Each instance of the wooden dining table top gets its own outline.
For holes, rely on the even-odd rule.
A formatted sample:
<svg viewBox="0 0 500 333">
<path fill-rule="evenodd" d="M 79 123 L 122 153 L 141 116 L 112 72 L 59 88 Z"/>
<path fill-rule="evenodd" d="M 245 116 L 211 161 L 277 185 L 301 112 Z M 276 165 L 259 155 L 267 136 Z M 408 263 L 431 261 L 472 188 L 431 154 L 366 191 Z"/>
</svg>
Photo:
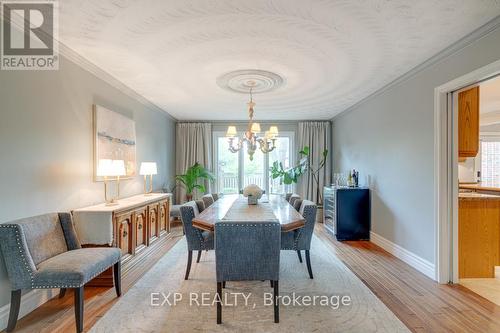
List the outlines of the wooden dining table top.
<svg viewBox="0 0 500 333">
<path fill-rule="evenodd" d="M 223 219 L 234 204 L 236 200 L 243 198 L 241 195 L 233 194 L 235 195 L 225 195 L 221 197 L 192 220 L 193 227 L 207 231 L 214 231 L 214 226 L 217 221 L 223 220 Z M 280 221 L 282 232 L 286 232 L 295 230 L 301 228 L 305 225 L 305 220 L 300 213 L 295 210 L 282 196 L 276 195 L 267 195 L 268 202 L 275 216 Z M 242 216 L 238 218 L 245 221 L 245 216 Z M 252 220 L 253 217 L 248 216 L 248 220 Z M 265 197 L 260 202 L 266 202 Z M 259 205 L 254 207 L 258 209 Z"/>
</svg>

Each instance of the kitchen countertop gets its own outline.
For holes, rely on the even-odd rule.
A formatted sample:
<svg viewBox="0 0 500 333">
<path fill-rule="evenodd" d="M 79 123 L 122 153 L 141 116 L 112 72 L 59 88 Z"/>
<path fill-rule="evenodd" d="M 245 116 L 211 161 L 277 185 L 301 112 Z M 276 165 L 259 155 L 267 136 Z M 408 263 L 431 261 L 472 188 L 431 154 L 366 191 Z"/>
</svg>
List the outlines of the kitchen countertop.
<svg viewBox="0 0 500 333">
<path fill-rule="evenodd" d="M 459 193 L 459 200 L 500 200 L 500 195 L 487 194 L 483 194 L 475 192 L 467 192 L 463 193 Z"/>
<path fill-rule="evenodd" d="M 481 182 L 477 183 L 459 183 L 459 188 L 462 189 L 480 190 L 487 191 L 500 192 L 500 182 Z"/>
</svg>

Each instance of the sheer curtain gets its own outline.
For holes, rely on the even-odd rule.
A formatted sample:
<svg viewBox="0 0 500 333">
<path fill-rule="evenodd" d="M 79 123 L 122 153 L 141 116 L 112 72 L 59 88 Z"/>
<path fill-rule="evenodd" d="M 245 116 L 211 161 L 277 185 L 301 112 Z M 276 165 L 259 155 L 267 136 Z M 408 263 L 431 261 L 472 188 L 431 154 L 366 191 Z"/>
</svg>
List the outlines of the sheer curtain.
<svg viewBox="0 0 500 333">
<path fill-rule="evenodd" d="M 212 171 L 212 129 L 210 123 L 176 123 L 176 174 L 184 174 L 188 168 L 197 162 L 206 168 Z M 180 204 L 185 201 L 185 196 L 186 192 L 183 186 L 176 186 L 176 203 Z M 211 184 L 206 181 L 205 186 L 209 193 L 211 190 Z M 195 192 L 194 197 L 201 195 Z"/>
<path fill-rule="evenodd" d="M 309 146 L 313 166 L 318 166 L 322 156 L 322 152 L 326 149 L 330 150 L 330 122 L 299 122 L 298 127 L 298 150 L 301 150 L 305 146 Z M 323 189 L 323 186 L 330 184 L 331 168 L 331 151 L 329 151 L 325 167 L 318 173 L 319 183 L 318 187 L 310 174 L 304 174 L 299 180 L 297 188 L 298 193 L 304 198 L 315 202 L 319 202 L 319 195 Z"/>
</svg>

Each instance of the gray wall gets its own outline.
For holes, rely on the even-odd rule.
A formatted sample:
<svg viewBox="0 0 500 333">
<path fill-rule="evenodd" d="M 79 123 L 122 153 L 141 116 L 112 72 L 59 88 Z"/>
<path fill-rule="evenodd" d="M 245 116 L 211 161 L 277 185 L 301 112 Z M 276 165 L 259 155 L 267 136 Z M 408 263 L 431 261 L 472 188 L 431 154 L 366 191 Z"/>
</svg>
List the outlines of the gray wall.
<svg viewBox="0 0 500 333">
<path fill-rule="evenodd" d="M 68 60 L 61 58 L 60 71 L 0 71 L 0 204 L 0 223 L 19 218 L 55 211 L 63 211 L 103 202 L 103 184 L 92 182 L 92 104 L 96 103 L 135 119 L 137 138 L 137 161 L 154 161 L 158 163 L 159 174 L 154 177 L 154 188 L 160 188 L 174 176 L 175 122 L 168 115 L 160 110 L 148 108 Z M 2 258 L 0 261 L 0 307 L 9 302 L 10 288 Z M 138 175 L 135 179 L 122 181 L 122 197 L 140 193 L 143 188 L 142 178 Z"/>
<path fill-rule="evenodd" d="M 434 88 L 481 67 L 500 59 L 500 29 L 497 29 L 466 47 L 371 98 L 333 119 L 333 136 L 334 168 L 335 172 L 348 170 L 354 168 L 359 169 L 361 177 L 369 175 L 372 188 L 372 231 L 431 262 L 435 262 L 434 186 Z"/>
</svg>

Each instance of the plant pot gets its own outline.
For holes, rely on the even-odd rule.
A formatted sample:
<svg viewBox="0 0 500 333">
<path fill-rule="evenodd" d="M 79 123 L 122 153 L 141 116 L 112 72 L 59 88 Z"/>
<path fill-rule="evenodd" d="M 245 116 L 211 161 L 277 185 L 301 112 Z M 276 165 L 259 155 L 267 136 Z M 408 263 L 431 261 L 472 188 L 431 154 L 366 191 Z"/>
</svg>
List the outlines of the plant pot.
<svg viewBox="0 0 500 333">
<path fill-rule="evenodd" d="M 316 219 L 316 223 L 323 223 L 323 208 L 322 206 L 318 206 L 317 208 Z"/>
<path fill-rule="evenodd" d="M 258 200 L 257 197 L 250 195 L 248 197 L 248 204 L 251 205 L 256 205 L 258 204 Z"/>
<path fill-rule="evenodd" d="M 186 198 L 187 202 L 192 201 L 193 197 L 193 195 L 191 194 L 186 194 Z"/>
</svg>

